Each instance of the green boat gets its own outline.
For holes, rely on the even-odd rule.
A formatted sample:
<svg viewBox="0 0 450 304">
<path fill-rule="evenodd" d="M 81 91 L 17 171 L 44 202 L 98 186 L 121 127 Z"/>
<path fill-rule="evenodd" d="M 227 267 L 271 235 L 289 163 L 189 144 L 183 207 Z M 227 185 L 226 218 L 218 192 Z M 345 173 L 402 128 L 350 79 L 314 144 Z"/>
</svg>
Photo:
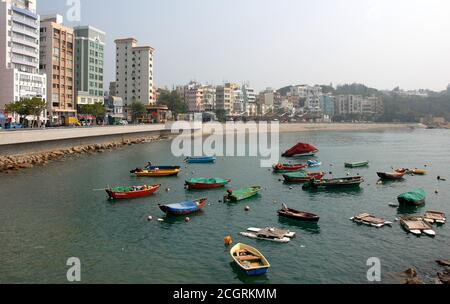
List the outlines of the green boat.
<svg viewBox="0 0 450 304">
<path fill-rule="evenodd" d="M 186 179 L 185 184 L 188 189 L 206 189 L 221 188 L 231 182 L 232 181 L 228 179 L 216 178 L 193 178 L 188 180 L 187 181 Z"/>
<path fill-rule="evenodd" d="M 416 206 L 420 206 L 425 204 L 426 192 L 422 189 L 417 189 L 417 190 L 410 192 L 405 193 L 399 196 L 398 197 L 398 202 L 403 205 Z"/>
<path fill-rule="evenodd" d="M 231 190 L 228 190 L 228 199 L 235 202 L 244 200 L 252 197 L 258 194 L 262 189 L 262 187 L 258 186 L 253 186 L 251 187 L 243 188 L 235 191 Z"/>
<path fill-rule="evenodd" d="M 361 162 L 345 163 L 345 167 L 348 168 L 354 168 L 365 167 L 369 165 L 369 161 L 359 161 Z"/>
</svg>

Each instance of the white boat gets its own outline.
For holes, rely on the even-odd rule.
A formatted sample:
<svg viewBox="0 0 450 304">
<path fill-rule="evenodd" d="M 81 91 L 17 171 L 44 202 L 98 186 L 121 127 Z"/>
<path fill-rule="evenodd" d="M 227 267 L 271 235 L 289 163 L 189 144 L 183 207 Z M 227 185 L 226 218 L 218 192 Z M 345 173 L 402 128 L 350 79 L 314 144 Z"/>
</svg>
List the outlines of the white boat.
<svg viewBox="0 0 450 304">
<path fill-rule="evenodd" d="M 241 232 L 240 235 L 251 238 L 256 239 L 276 242 L 283 243 L 287 243 L 291 241 L 291 238 L 295 237 L 295 233 L 291 232 L 287 230 L 282 230 L 274 228 L 267 228 L 263 229 L 259 228 L 249 228 L 248 227 L 247 232 Z"/>
<path fill-rule="evenodd" d="M 387 221 L 381 218 L 378 218 L 374 216 L 367 213 L 364 213 L 351 218 L 349 219 L 351 220 L 357 223 L 358 223 L 378 228 L 381 228 L 387 225 L 392 225 L 393 223 L 389 221 Z"/>
<path fill-rule="evenodd" d="M 416 217 L 410 216 L 408 217 L 402 217 L 400 220 L 401 225 L 405 228 L 404 229 L 413 234 L 419 236 L 423 234 L 432 237 L 436 236 L 436 232 L 433 230 L 431 225 L 422 218 L 420 217 Z"/>
</svg>

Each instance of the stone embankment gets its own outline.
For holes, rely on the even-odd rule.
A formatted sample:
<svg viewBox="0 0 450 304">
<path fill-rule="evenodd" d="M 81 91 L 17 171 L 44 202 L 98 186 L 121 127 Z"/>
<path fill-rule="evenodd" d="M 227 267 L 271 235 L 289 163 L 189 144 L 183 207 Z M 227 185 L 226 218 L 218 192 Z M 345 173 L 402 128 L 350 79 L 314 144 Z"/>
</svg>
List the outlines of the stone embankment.
<svg viewBox="0 0 450 304">
<path fill-rule="evenodd" d="M 166 139 L 168 137 L 158 136 L 152 136 L 113 142 L 101 144 L 81 145 L 69 148 L 23 155 L 7 156 L 0 156 L 0 173 L 9 173 L 38 166 L 42 166 L 47 164 L 52 161 L 57 160 L 76 155 L 101 153 L 117 149 L 123 147 L 154 141 Z"/>
</svg>

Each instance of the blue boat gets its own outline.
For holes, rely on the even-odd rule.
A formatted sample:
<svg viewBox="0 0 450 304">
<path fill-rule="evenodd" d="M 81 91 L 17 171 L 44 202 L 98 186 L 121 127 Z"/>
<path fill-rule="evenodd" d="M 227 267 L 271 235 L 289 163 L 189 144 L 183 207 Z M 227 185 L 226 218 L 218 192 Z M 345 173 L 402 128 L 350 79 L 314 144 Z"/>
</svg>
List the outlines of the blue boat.
<svg viewBox="0 0 450 304">
<path fill-rule="evenodd" d="M 165 213 L 169 215 L 186 215 L 200 211 L 206 204 L 207 200 L 206 198 L 201 198 L 203 199 L 193 200 L 187 201 L 179 203 L 166 205 L 159 205 L 159 208 Z"/>
<path fill-rule="evenodd" d="M 216 157 L 187 157 L 185 160 L 185 162 L 193 164 L 199 164 L 204 163 L 202 164 L 209 163 L 213 163 L 216 161 Z"/>
<path fill-rule="evenodd" d="M 323 164 L 320 161 L 310 160 L 307 163 L 308 167 L 319 167 Z"/>
</svg>

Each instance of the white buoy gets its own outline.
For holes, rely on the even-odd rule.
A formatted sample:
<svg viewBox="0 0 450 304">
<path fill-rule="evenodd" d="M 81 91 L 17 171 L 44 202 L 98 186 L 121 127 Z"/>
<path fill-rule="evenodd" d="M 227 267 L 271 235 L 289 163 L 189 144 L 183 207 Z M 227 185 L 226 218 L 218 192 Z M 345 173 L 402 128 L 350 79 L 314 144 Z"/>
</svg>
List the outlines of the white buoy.
<svg viewBox="0 0 450 304">
<path fill-rule="evenodd" d="M 164 219 L 160 218 L 157 220 L 160 222 L 164 222 Z"/>
<path fill-rule="evenodd" d="M 245 211 L 250 211 L 250 207 L 248 206 L 246 206 L 245 209 Z"/>
<path fill-rule="evenodd" d="M 152 221 L 153 219 L 153 217 L 152 216 L 148 216 L 147 220 L 148 218 L 148 221 Z"/>
<path fill-rule="evenodd" d="M 185 220 L 185 222 L 189 222 L 192 220 L 188 217 L 186 217 Z"/>
</svg>

